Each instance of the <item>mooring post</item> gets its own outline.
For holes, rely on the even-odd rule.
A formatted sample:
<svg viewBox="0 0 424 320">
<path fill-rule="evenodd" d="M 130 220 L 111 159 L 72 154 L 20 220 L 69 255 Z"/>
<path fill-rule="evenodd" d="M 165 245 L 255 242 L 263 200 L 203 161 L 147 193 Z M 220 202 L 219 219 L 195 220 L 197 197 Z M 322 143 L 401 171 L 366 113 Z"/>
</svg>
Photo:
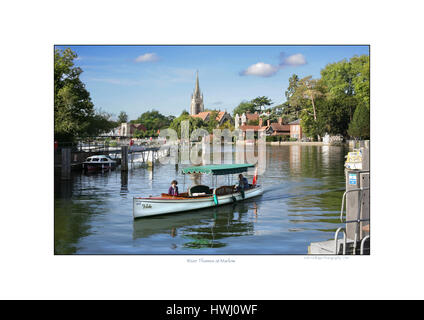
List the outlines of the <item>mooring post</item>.
<svg viewBox="0 0 424 320">
<path fill-rule="evenodd" d="M 122 146 L 121 149 L 121 171 L 128 171 L 128 146 Z"/>
<path fill-rule="evenodd" d="M 127 192 L 128 190 L 128 171 L 122 171 L 121 169 L 121 192 Z"/>
<path fill-rule="evenodd" d="M 69 180 L 71 177 L 71 148 L 63 148 L 62 151 L 61 172 L 61 176 L 62 180 Z"/>
</svg>

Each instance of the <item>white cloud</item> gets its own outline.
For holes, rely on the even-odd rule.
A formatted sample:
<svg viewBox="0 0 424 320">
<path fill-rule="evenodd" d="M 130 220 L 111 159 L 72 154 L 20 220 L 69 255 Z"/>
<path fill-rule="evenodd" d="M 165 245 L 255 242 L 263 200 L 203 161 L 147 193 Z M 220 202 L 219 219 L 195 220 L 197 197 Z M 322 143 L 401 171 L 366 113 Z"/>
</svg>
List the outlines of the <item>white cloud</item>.
<svg viewBox="0 0 424 320">
<path fill-rule="evenodd" d="M 242 75 L 252 75 L 264 77 L 269 77 L 275 74 L 278 70 L 278 66 L 276 66 L 269 64 L 261 62 L 259 62 L 255 64 L 250 66 L 245 70 L 240 73 Z"/>
<path fill-rule="evenodd" d="M 154 53 L 145 53 L 145 54 L 138 56 L 135 60 L 135 62 L 151 62 L 158 61 L 159 59 L 159 57 Z"/>
<path fill-rule="evenodd" d="M 289 56 L 282 61 L 281 65 L 290 66 L 299 66 L 304 65 L 307 63 L 304 55 L 300 53 L 296 54 L 294 54 Z"/>
</svg>

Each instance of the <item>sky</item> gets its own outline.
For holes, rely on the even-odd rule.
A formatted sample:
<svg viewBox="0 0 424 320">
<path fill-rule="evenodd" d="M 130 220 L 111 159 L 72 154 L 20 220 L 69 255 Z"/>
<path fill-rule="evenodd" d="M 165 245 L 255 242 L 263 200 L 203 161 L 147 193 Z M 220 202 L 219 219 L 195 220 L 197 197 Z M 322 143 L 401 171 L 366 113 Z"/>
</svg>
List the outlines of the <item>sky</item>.
<svg viewBox="0 0 424 320">
<path fill-rule="evenodd" d="M 285 99 L 284 94 L 288 86 L 288 78 L 295 73 L 301 78 L 310 75 L 314 78 L 320 78 L 320 71 L 328 64 L 351 58 L 356 55 L 369 54 L 369 46 L 74 46 L 56 46 L 60 49 L 70 47 L 78 56 L 74 64 L 82 69 L 81 80 L 85 83 L 96 109 L 111 113 L 116 117 L 120 111 L 126 111 L 130 120 L 135 119 L 146 111 L 154 109 L 166 115 L 179 116 L 183 110 L 189 111 L 191 97 L 195 84 L 196 71 L 198 70 L 200 88 L 204 96 L 204 105 L 206 109 L 217 109 L 231 112 L 242 100 L 250 100 L 259 96 L 267 96 L 273 101 L 274 105 L 283 103 Z"/>
</svg>

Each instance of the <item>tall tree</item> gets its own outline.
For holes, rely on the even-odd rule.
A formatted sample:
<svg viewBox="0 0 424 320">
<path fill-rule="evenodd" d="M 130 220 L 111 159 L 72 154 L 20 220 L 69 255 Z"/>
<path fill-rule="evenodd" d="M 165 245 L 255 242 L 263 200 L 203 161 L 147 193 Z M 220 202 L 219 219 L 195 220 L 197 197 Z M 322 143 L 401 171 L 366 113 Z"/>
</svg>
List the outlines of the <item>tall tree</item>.
<svg viewBox="0 0 424 320">
<path fill-rule="evenodd" d="M 268 97 L 264 96 L 260 96 L 252 100 L 251 102 L 255 107 L 255 111 L 262 111 L 262 108 L 265 106 L 270 106 L 273 102 Z"/>
<path fill-rule="evenodd" d="M 85 85 L 81 81 L 79 77 L 82 72 L 82 69 L 74 66 L 74 60 L 77 56 L 70 48 L 62 50 L 56 49 L 54 63 L 54 109 L 55 129 L 54 131 L 56 140 L 73 140 L 75 136 L 83 134 L 89 126 L 89 119 L 94 116 L 94 106 L 90 98 L 89 92 L 85 89 Z"/>
<path fill-rule="evenodd" d="M 128 116 L 126 112 L 124 111 L 120 111 L 119 115 L 118 116 L 118 124 L 125 123 L 129 122 L 128 121 Z"/>
<path fill-rule="evenodd" d="M 317 119 L 317 114 L 315 102 L 317 98 L 322 96 L 323 94 L 323 89 L 318 79 L 312 79 L 312 76 L 308 76 L 300 80 L 298 89 L 303 97 L 310 100 L 312 105 L 313 111 L 313 115 L 315 122 Z"/>
<path fill-rule="evenodd" d="M 62 141 L 72 141 L 77 137 L 81 137 L 89 135 L 97 135 L 108 130 L 115 125 L 110 119 L 110 115 L 102 112 L 96 112 L 88 91 L 86 90 L 85 85 L 80 79 L 82 69 L 74 66 L 74 60 L 78 57 L 71 49 L 67 48 L 63 50 L 55 49 L 54 60 L 54 134 L 55 140 Z"/>
<path fill-rule="evenodd" d="M 289 78 L 289 84 L 288 88 L 285 92 L 285 96 L 287 101 L 291 98 L 296 91 L 299 86 L 299 79 L 298 75 L 294 74 Z"/>
</svg>

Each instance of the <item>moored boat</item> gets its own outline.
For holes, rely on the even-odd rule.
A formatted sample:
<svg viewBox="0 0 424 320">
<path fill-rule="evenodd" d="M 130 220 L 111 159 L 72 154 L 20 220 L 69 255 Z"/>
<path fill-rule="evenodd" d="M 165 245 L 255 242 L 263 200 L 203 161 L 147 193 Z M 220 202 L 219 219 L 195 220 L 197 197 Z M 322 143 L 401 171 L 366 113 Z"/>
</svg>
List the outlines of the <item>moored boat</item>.
<svg viewBox="0 0 424 320">
<path fill-rule="evenodd" d="M 187 192 L 181 193 L 177 196 L 173 196 L 166 194 L 156 197 L 133 197 L 133 217 L 136 218 L 187 211 L 217 206 L 231 203 L 259 196 L 263 194 L 263 188 L 255 183 L 242 190 L 237 189 L 235 185 L 229 185 L 213 188 L 203 185 L 195 185 L 188 188 Z M 235 174 L 244 172 L 255 165 L 245 164 L 227 164 L 225 165 L 215 165 L 191 167 L 182 170 L 182 174 L 190 174 L 197 173 L 217 175 L 224 175 Z"/>
<path fill-rule="evenodd" d="M 103 155 L 97 155 L 89 157 L 83 162 L 82 167 L 85 172 L 90 171 L 88 172 L 103 170 L 109 169 L 113 169 L 116 167 L 117 163 L 116 161 L 111 159 L 110 157 Z"/>
</svg>

